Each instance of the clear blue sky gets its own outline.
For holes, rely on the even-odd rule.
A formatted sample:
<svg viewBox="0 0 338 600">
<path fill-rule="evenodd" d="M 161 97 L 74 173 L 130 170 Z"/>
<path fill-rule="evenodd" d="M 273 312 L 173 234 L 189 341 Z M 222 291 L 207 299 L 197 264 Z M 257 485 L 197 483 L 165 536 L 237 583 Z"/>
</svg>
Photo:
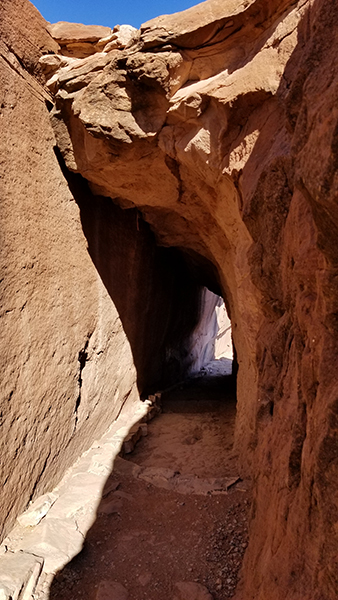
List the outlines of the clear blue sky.
<svg viewBox="0 0 338 600">
<path fill-rule="evenodd" d="M 31 0 L 46 20 L 52 23 L 63 20 L 63 21 L 78 22 L 86 24 L 96 24 L 112 27 L 117 24 L 129 24 L 139 28 L 142 23 L 154 17 L 164 14 L 168 14 L 184 10 L 196 4 L 202 0 L 86 0 Z"/>
</svg>

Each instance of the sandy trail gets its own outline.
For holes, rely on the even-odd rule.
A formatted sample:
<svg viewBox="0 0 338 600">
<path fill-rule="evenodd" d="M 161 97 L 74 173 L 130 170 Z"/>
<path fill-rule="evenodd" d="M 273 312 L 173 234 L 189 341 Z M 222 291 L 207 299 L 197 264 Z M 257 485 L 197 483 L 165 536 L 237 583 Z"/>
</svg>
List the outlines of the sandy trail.
<svg viewBox="0 0 338 600">
<path fill-rule="evenodd" d="M 54 578 L 50 598 L 54 600 L 74 599 L 87 600 L 169 600 L 174 598 L 175 583 L 184 581 L 197 582 L 205 586 L 216 600 L 233 597 L 247 541 L 247 529 L 246 524 L 250 498 L 249 483 L 240 481 L 231 485 L 237 478 L 236 457 L 232 451 L 234 423 L 236 412 L 235 397 L 228 379 L 202 378 L 163 394 L 163 412 L 149 424 L 147 437 L 142 438 L 131 455 L 115 461 L 114 469 L 105 486 L 106 493 L 99 507 L 96 521 L 87 536 L 83 551 Z M 195 493 L 181 493 L 189 491 L 192 484 Z M 231 487 L 225 492 L 227 481 Z"/>
</svg>

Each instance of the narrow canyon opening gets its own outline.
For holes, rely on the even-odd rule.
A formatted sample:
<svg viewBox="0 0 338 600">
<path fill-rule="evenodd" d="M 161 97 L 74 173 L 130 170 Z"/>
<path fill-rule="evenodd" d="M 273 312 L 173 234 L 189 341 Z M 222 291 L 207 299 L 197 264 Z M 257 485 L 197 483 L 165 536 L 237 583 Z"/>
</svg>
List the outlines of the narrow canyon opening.
<svg viewBox="0 0 338 600">
<path fill-rule="evenodd" d="M 56 575 L 51 586 L 50 599 L 64 600 L 71 594 L 82 598 L 85 594 L 100 599 L 113 593 L 116 582 L 128 590 L 131 598 L 150 600 L 163 599 L 175 591 L 175 584 L 188 581 L 209 590 L 215 600 L 233 597 L 248 538 L 247 517 L 250 501 L 250 482 L 239 477 L 237 454 L 233 448 L 236 417 L 236 382 L 237 366 L 230 321 L 215 267 L 201 255 L 186 248 L 161 246 L 138 210 L 121 208 L 109 198 L 93 196 L 84 180 L 67 172 L 67 177 L 80 210 L 81 223 L 91 258 L 110 296 L 117 308 L 132 350 L 140 395 L 145 399 L 161 389 L 161 413 L 148 424 L 147 431 L 130 453 L 117 457 L 106 483 L 94 523 L 86 536 L 82 552 Z"/>
<path fill-rule="evenodd" d="M 91 597 L 98 599 L 123 598 L 126 589 L 130 598 L 137 600 L 163 600 L 178 592 L 184 598 L 208 598 L 207 589 L 215 600 L 223 600 L 234 596 L 248 540 L 247 520 L 251 501 L 250 480 L 239 478 L 238 457 L 233 447 L 236 416 L 236 366 L 232 372 L 233 356 L 230 323 L 222 297 L 199 285 L 197 289 L 197 321 L 182 345 L 169 346 L 179 348 L 181 353 L 171 354 L 164 382 L 181 372 L 180 380 L 161 392 L 160 408 L 155 418 L 146 424 L 146 434 L 114 460 L 113 469 L 105 484 L 95 522 L 87 534 L 82 551 L 54 577 L 50 590 L 50 600 L 66 600 L 71 595 L 78 598 Z M 184 358 L 179 370 L 176 362 Z"/>
<path fill-rule="evenodd" d="M 239 479 L 233 447 L 233 436 L 236 411 L 236 402 L 233 388 L 224 386 L 224 378 L 208 376 L 193 379 L 162 394 L 162 412 L 149 423 L 147 435 L 140 440 L 130 454 L 115 459 L 113 471 L 107 480 L 94 524 L 87 534 L 82 552 L 54 577 L 49 598 L 56 600 L 67 600 L 71 592 L 73 597 L 116 598 L 112 593 L 128 590 L 130 598 L 141 600 L 164 600 L 182 588 L 186 598 L 197 597 L 208 599 L 207 589 L 215 600 L 233 597 L 248 540 L 247 521 L 251 498 L 249 481 Z"/>
<path fill-rule="evenodd" d="M 139 210 L 135 208 L 121 208 L 122 200 L 94 195 L 83 177 L 68 171 L 58 150 L 55 151 L 80 212 L 81 223 L 90 257 L 110 297 L 117 309 L 130 345 L 137 374 L 138 388 L 141 398 L 146 398 L 148 394 L 162 390 L 200 373 L 229 376 L 236 380 L 238 367 L 236 350 L 234 346 L 228 301 L 223 292 L 217 269 L 211 261 L 189 247 L 163 245 Z"/>
</svg>

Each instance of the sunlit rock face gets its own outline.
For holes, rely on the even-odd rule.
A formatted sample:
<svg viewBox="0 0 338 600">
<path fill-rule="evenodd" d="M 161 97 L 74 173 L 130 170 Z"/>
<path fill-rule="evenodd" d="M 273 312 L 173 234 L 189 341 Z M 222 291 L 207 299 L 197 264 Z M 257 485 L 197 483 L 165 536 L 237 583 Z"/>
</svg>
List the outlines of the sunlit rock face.
<svg viewBox="0 0 338 600">
<path fill-rule="evenodd" d="M 206 288 L 202 288 L 200 293 L 199 306 L 199 317 L 197 325 L 193 330 L 189 342 L 189 360 L 188 373 L 193 376 L 204 375 L 226 376 L 232 374 L 232 367 L 233 353 L 231 329 L 231 322 L 228 316 L 223 299 Z"/>
<path fill-rule="evenodd" d="M 34 52 L 25 45 L 24 35 L 17 46 L 10 18 L 6 32 L 14 68 L 28 73 L 30 89 L 45 71 L 53 103 L 52 122 L 57 145 L 68 169 L 88 180 L 92 195 L 138 211 L 150 226 L 159 244 L 175 247 L 202 269 L 211 289 L 224 297 L 229 312 L 239 368 L 236 438 L 243 473 L 254 477 L 254 502 L 240 598 L 258 600 L 330 600 L 337 597 L 338 454 L 337 423 L 338 294 L 337 285 L 338 250 L 337 173 L 337 5 L 331 0 L 209 0 L 181 14 L 161 17 L 143 25 L 137 36 L 117 47 L 99 44 L 99 50 L 84 59 L 63 55 L 55 41 L 46 35 L 44 22 L 31 21 L 30 39 L 35 40 Z M 120 318 L 116 313 L 98 318 L 90 294 L 104 296 L 105 290 L 80 241 L 83 234 L 74 204 L 68 204 L 63 175 L 52 176 L 58 164 L 51 159 L 54 142 L 43 103 L 12 86 L 25 84 L 11 73 L 8 89 L 8 116 L 14 92 L 22 98 L 20 117 L 13 123 L 10 136 L 23 140 L 16 124 L 27 119 L 27 107 L 40 106 L 28 136 L 36 140 L 36 121 L 44 144 L 22 166 L 23 144 L 19 148 L 9 189 L 26 178 L 25 169 L 31 169 L 39 191 L 49 184 L 42 209 L 39 193 L 27 185 L 17 204 L 6 203 L 12 229 L 36 240 L 36 227 L 27 228 L 27 218 L 18 226 L 23 199 L 30 204 L 25 212 L 40 227 L 49 218 L 52 235 L 46 251 L 40 251 L 44 276 L 52 275 L 40 287 L 47 290 L 60 280 L 58 297 L 63 307 L 75 283 L 80 295 L 88 298 L 89 306 L 74 310 L 68 327 L 64 318 L 56 333 L 65 341 L 61 357 L 63 386 L 78 385 L 78 353 L 98 321 L 105 331 L 109 319 Z M 46 351 L 36 342 L 31 356 L 50 356 L 44 364 L 53 366 L 53 344 L 39 329 Z M 23 0 L 5 1 L 0 8 L 13 18 L 30 5 Z M 74 411 L 77 395 L 66 390 L 60 395 L 66 399 L 62 410 Z M 9 298 L 20 298 L 24 284 L 14 276 Z M 57 311 L 48 311 L 44 301 L 43 323 L 55 322 Z M 51 480 L 51 470 L 45 469 L 46 449 L 33 478 L 42 470 Z M 133 368 L 128 341 L 121 330 L 121 343 Z M 5 350 L 17 329 L 17 321 L 6 332 Z M 60 231 L 59 256 L 49 252 Z M 39 422 L 45 406 L 41 395 L 35 417 Z M 35 302 L 40 299 L 36 277 L 31 292 Z M 26 442 L 20 432 L 16 446 L 20 452 Z M 62 433 L 65 455 L 73 450 Z M 54 60 L 44 58 L 36 65 L 40 53 L 56 56 Z M 68 268 L 55 267 L 75 256 Z M 17 419 L 11 431 L 24 431 Z M 69 240 L 79 251 L 67 252 Z M 100 252 L 101 269 L 108 269 Z M 57 432 L 49 429 L 52 441 Z M 7 240 L 18 239 L 11 232 Z"/>
</svg>

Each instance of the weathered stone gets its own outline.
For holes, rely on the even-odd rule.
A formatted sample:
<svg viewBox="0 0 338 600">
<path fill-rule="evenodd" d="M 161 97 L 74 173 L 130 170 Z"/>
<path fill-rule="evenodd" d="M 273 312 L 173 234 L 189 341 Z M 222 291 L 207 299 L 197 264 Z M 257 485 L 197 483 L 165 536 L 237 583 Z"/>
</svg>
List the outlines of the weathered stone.
<svg viewBox="0 0 338 600">
<path fill-rule="evenodd" d="M 11 553 L 9 552 L 0 558 L 0 596 L 1 600 L 11 600 L 19 597 L 28 600 L 33 592 L 42 568 L 43 563 L 43 559 L 28 553 L 18 552 L 20 553 Z"/>
<path fill-rule="evenodd" d="M 110 493 L 116 491 L 120 484 L 120 482 L 115 480 L 116 481 L 112 480 L 114 481 L 109 481 L 105 484 L 104 489 L 102 496 L 103 498 L 107 497 Z"/>
<path fill-rule="evenodd" d="M 108 502 L 105 502 L 100 505 L 98 509 L 98 512 L 102 514 L 110 515 L 115 513 L 119 513 L 122 507 L 122 500 L 118 498 L 114 498 L 114 499 Z"/>
<path fill-rule="evenodd" d="M 334 413 L 333 395 L 337 385 L 335 374 L 330 369 L 330 381 L 322 369 L 323 357 L 328 365 L 336 355 L 335 322 L 336 291 L 332 291 L 337 256 L 333 240 L 337 226 L 333 199 L 336 193 L 336 167 L 332 157 L 335 151 L 336 124 L 333 87 L 327 82 L 337 78 L 333 48 L 327 49 L 327 31 L 335 35 L 329 22 L 334 22 L 336 9 L 323 0 L 312 2 L 275 1 L 268 3 L 209 0 L 180 15 L 165 16 L 145 24 L 137 41 L 121 62 L 112 55 L 110 73 L 103 69 L 86 88 L 70 96 L 61 88 L 56 97 L 56 118 L 73 123 L 68 139 L 60 137 L 59 146 L 69 166 L 84 174 L 94 188 L 117 199 L 121 206 L 137 206 L 156 233 L 159 243 L 187 249 L 210 275 L 212 264 L 232 319 L 233 337 L 239 362 L 236 442 L 241 458 L 243 475 L 251 469 L 257 474 L 256 509 L 246 561 L 247 594 L 280 598 L 290 586 L 289 573 L 295 571 L 294 598 L 304 583 L 309 599 L 315 589 L 328 599 L 334 596 L 331 574 L 335 571 L 334 542 L 325 545 L 326 564 L 314 536 L 310 545 L 304 518 L 315 501 L 316 514 L 326 515 L 325 523 L 314 517 L 319 539 L 335 538 L 324 499 L 328 479 L 318 476 L 333 438 L 330 415 Z M 315 569 L 305 573 L 303 564 L 317 564 Z M 322 326 L 329 320 L 329 330 Z M 324 52 L 316 59 L 320 47 Z"/>
<path fill-rule="evenodd" d="M 133 452 L 135 446 L 134 442 L 132 438 L 124 440 L 122 448 L 122 454 L 129 454 Z"/>
<path fill-rule="evenodd" d="M 166 489 L 170 489 L 182 494 L 213 495 L 227 494 L 227 491 L 233 486 L 240 481 L 240 477 L 222 478 L 201 478 L 193 474 L 181 474 L 174 470 L 160 467 L 143 467 L 136 475 L 141 479 L 158 487 Z"/>
<path fill-rule="evenodd" d="M 102 38 L 110 38 L 112 34 L 112 30 L 107 27 L 92 25 L 85 25 L 77 23 L 62 22 L 60 22 L 48 25 L 48 30 L 52 37 L 60 44 L 61 52 L 64 56 L 78 58 L 85 58 L 94 54 L 99 50 L 100 51 L 101 46 L 96 46 L 96 43 L 100 42 Z"/>
<path fill-rule="evenodd" d="M 47 25 L 47 29 L 53 38 L 61 45 L 65 45 L 70 43 L 91 42 L 97 42 L 102 38 L 109 36 L 112 32 L 111 28 L 102 26 L 92 25 L 85 25 L 78 23 L 73 23 L 62 21 L 56 23 Z"/>
<path fill-rule="evenodd" d="M 48 77 L 49 77 L 66 64 L 66 59 L 60 55 L 55 54 L 51 55 L 44 55 L 40 57 L 39 62 L 44 73 Z"/>
<path fill-rule="evenodd" d="M 56 494 L 45 494 L 37 499 L 22 515 L 18 517 L 18 521 L 22 526 L 27 527 L 32 527 L 38 524 L 41 520 L 46 515 L 57 498 Z"/>
<path fill-rule="evenodd" d="M 126 398 L 136 397 L 134 361 L 140 390 L 146 394 L 185 373 L 189 346 L 178 331 L 191 332 L 196 323 L 200 296 L 195 287 L 202 284 L 223 295 L 231 317 L 238 364 L 236 446 L 241 458 L 242 473 L 253 473 L 255 482 L 253 516 L 244 570 L 244 597 L 311 600 L 315 597 L 333 600 L 337 595 L 336 467 L 337 327 L 337 115 L 336 4 L 328 0 L 209 0 L 179 15 L 161 17 L 144 25 L 130 48 L 100 53 L 101 65 L 83 62 L 84 72 L 61 69 L 48 86 L 55 94 L 53 125 L 65 175 L 72 184 L 72 194 L 55 158 L 45 102 L 50 106 L 51 98 L 41 85 L 40 53 L 59 52 L 58 44 L 47 35 L 45 23 L 27 1 L 5 0 L 1 5 L 0 31 L 2 39 L 1 88 L 5 97 L 1 107 L 5 144 L 1 169 L 4 242 L 1 283 L 3 304 L 2 384 L 5 410 L 1 452 L 3 464 L 16 465 L 2 489 L 1 507 L 11 523 L 33 492 L 42 493 L 117 413 Z M 64 38 L 66 44 L 84 44 L 96 53 L 95 40 Z M 164 259 L 164 245 L 178 248 L 176 258 Z M 87 179 L 92 193 L 77 179 L 69 171 Z M 162 247 L 155 250 L 154 240 L 143 215 Z M 104 470 L 106 466 L 98 460 L 93 469 Z M 189 322 L 187 306 L 195 301 Z M 73 197 L 80 207 L 81 221 Z"/>
<path fill-rule="evenodd" d="M 135 424 L 130 430 L 123 442 L 122 451 L 123 453 L 127 454 L 133 452 L 135 446 L 142 436 L 142 429 L 140 425 L 141 424 Z"/>
<path fill-rule="evenodd" d="M 147 423 L 140 423 L 140 428 L 142 436 L 147 436 L 148 434 L 148 428 Z"/>
<path fill-rule="evenodd" d="M 0 33 L 6 45 L 1 46 L 1 120 L 5 132 L 1 140 L 1 155 L 7 158 L 0 164 L 2 188 L 2 228 L 3 236 L 0 270 L 2 323 L 1 334 L 1 404 L 3 413 L 1 443 L 2 465 L 10 465 L 1 472 L 1 507 L 7 523 L 0 522 L 3 537 L 26 506 L 33 492 L 35 497 L 54 487 L 68 467 L 111 424 L 123 405 L 131 406 L 138 400 L 137 377 L 140 390 L 159 383 L 167 355 L 168 335 L 177 319 L 194 322 L 197 314 L 191 308 L 189 292 L 196 290 L 196 285 L 182 269 L 182 261 L 171 253 L 156 247 L 154 236 L 136 211 L 123 211 L 109 200 L 101 197 L 92 203 L 88 198 L 94 198 L 87 186 L 75 178 L 68 183 L 54 150 L 55 139 L 49 120 L 50 95 L 40 83 L 41 67 L 38 62 L 42 51 L 48 53 L 58 52 L 59 47 L 46 31 L 46 23 L 33 6 L 24 0 L 5 0 L 1 4 Z M 64 86 L 89 74 L 99 73 L 106 66 L 107 55 L 97 53 L 80 63 L 69 61 L 60 71 Z M 90 468 L 109 475 L 110 464 L 98 459 Z M 178 283 L 182 280 L 187 283 L 183 309 Z M 170 320 L 163 319 L 163 309 L 169 303 L 174 305 Z M 102 263 L 103 253 L 97 251 L 103 243 L 111 257 Z M 131 286 L 134 277 L 140 282 Z M 69 134 L 64 125 L 65 140 Z M 115 438 L 114 450 L 119 446 Z M 65 75 L 72 71 L 70 79 Z M 131 344 L 137 371 L 134 365 Z"/>
<path fill-rule="evenodd" d="M 118 25 L 114 27 L 113 32 L 108 38 L 103 38 L 97 42 L 96 47 L 99 51 L 101 48 L 104 52 L 108 52 L 116 48 L 122 49 L 129 45 L 131 45 L 136 37 L 138 30 L 132 26 L 126 25 Z"/>
<path fill-rule="evenodd" d="M 23 538 L 21 546 L 24 551 L 30 554 L 44 557 L 44 573 L 53 573 L 62 568 L 77 554 L 82 550 L 84 538 L 82 534 L 77 528 L 76 522 L 71 519 L 48 518 L 42 521 L 38 527 L 34 529 L 31 533 Z"/>
</svg>

